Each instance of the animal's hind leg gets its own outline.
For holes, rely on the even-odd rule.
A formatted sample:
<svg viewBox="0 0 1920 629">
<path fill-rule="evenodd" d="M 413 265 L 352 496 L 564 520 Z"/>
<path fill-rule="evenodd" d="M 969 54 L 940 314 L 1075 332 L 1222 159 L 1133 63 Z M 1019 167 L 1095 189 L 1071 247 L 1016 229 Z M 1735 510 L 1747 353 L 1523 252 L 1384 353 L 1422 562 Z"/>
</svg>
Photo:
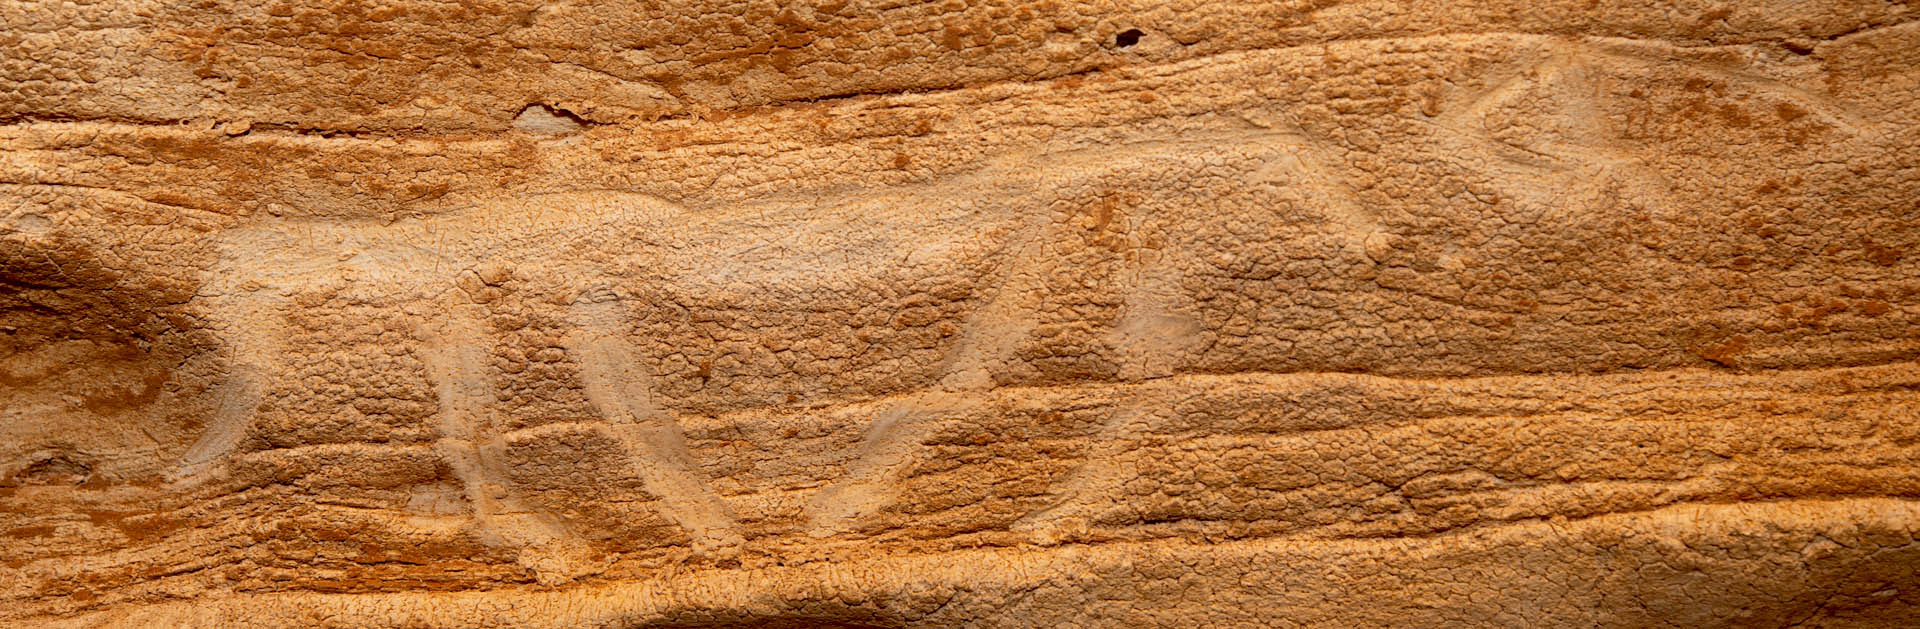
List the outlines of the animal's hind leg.
<svg viewBox="0 0 1920 629">
<path fill-rule="evenodd" d="M 481 535 L 488 542 L 518 549 L 522 566 L 534 571 L 540 583 L 564 582 L 595 570 L 588 548 L 554 515 L 537 512 L 522 503 L 511 490 L 504 444 L 491 418 L 494 385 L 488 373 L 487 339 L 479 332 L 484 319 L 469 306 L 454 306 L 425 330 L 421 354 L 439 398 L 439 448 L 461 482 Z"/>
<path fill-rule="evenodd" d="M 629 341 L 621 302 L 609 294 L 575 303 L 569 316 L 575 328 L 565 341 L 569 352 L 578 360 L 589 401 L 608 422 L 608 429 L 632 459 L 633 466 L 651 491 L 658 494 L 664 514 L 694 538 L 697 551 L 723 555 L 736 553 L 742 541 L 735 519 L 700 472 L 677 422 L 654 402 L 650 373 L 635 360 L 640 350 Z"/>
<path fill-rule="evenodd" d="M 938 391 L 905 397 L 880 412 L 862 440 L 859 451 L 843 477 L 816 494 L 808 509 L 818 537 L 846 531 L 856 520 L 884 505 L 902 467 L 912 462 L 912 451 L 934 430 L 940 418 L 978 403 L 976 394 L 994 387 L 994 374 L 1009 369 L 1022 341 L 1033 334 L 1033 315 L 1047 291 L 1041 269 L 1044 238 L 1015 242 L 1004 261 L 998 290 L 969 319 L 951 359 L 943 365 Z M 1124 382 L 1138 382 L 1173 375 L 1183 355 L 1201 344 L 1198 322 L 1180 312 L 1177 272 L 1168 264 L 1131 263 L 1121 284 L 1125 303 L 1119 322 L 1107 339 L 1121 365 L 1115 377 Z M 1102 459 L 1119 451 L 1138 432 L 1165 419 L 1152 409 L 1122 406 L 1095 437 L 1097 454 L 1085 468 L 1074 471 L 1055 505 L 1023 519 L 1016 529 L 1048 535 L 1057 522 L 1081 522 L 1098 514 L 1099 498 L 1086 490 L 1107 488 L 1124 471 L 1113 469 Z"/>
</svg>

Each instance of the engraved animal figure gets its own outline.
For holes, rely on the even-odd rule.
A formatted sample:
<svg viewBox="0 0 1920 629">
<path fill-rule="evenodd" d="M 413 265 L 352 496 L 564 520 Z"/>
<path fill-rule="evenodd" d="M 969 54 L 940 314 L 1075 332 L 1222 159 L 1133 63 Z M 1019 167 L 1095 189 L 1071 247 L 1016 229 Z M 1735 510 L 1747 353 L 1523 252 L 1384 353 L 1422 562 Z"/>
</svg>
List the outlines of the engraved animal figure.
<svg viewBox="0 0 1920 629">
<path fill-rule="evenodd" d="M 962 254 L 992 248 L 1012 228 L 1004 208 L 955 203 L 891 222 L 896 232 L 881 234 L 849 230 L 833 214 L 882 212 L 901 199 L 888 197 L 845 199 L 825 207 L 755 208 L 701 216 L 658 198 L 622 193 L 588 193 L 540 197 L 396 223 L 305 221 L 267 223 L 230 232 L 219 243 L 222 256 L 202 294 L 226 342 L 232 370 L 215 417 L 183 457 L 173 476 L 183 482 L 215 471 L 245 442 L 269 385 L 288 357 L 286 317 L 305 296 L 322 295 L 417 322 L 418 353 L 439 399 L 437 447 L 457 476 L 483 539 L 523 550 L 521 561 L 547 581 L 565 580 L 593 570 L 587 551 L 558 516 L 532 511 L 510 486 L 507 457 L 492 405 L 494 390 L 483 309 L 473 303 L 469 279 L 510 266 L 537 270 L 531 283 L 548 300 L 569 303 L 567 349 L 578 364 L 589 402 L 606 420 L 606 430 L 626 451 L 637 474 L 661 498 L 664 514 L 694 537 L 697 548 L 721 553 L 741 542 L 733 517 L 700 472 L 672 416 L 658 405 L 626 322 L 643 304 L 620 296 L 637 282 L 629 269 L 674 268 L 685 272 L 679 281 L 702 285 L 746 278 L 802 288 L 809 278 L 873 274 L 873 261 Z M 767 248 L 768 230 L 745 227 L 750 223 L 783 217 L 822 223 L 799 236 L 811 237 L 807 247 L 784 253 Z M 583 239 L 630 243 L 669 241 L 692 247 L 636 247 L 597 262 L 578 255 Z"/>
<path fill-rule="evenodd" d="M 545 581 L 563 581 L 595 569 L 582 542 L 557 515 L 534 512 L 513 490 L 502 436 L 491 407 L 495 388 L 485 348 L 491 340 L 472 292 L 504 268 L 518 268 L 541 299 L 567 305 L 567 352 L 578 365 L 588 399 L 640 478 L 663 499 L 661 509 L 709 552 L 726 552 L 742 543 L 737 523 L 697 464 L 678 425 L 652 386 L 627 322 L 648 316 L 653 305 L 635 297 L 650 280 L 696 288 L 727 283 L 805 288 L 822 278 L 873 277 L 890 266 L 959 260 L 994 280 L 973 305 L 930 390 L 907 396 L 877 415 L 840 480 L 816 492 L 806 509 L 815 535 L 834 535 L 890 499 L 890 480 L 940 417 L 974 404 L 966 394 L 995 386 L 992 374 L 1006 368 L 1033 325 L 1025 316 L 1044 295 L 1037 284 L 1061 230 L 1047 210 L 1065 193 L 1101 177 L 1122 179 L 1149 171 L 1205 169 L 1222 154 L 1281 163 L 1313 162 L 1297 134 L 1239 128 L 1208 136 L 1141 142 L 1119 149 L 1074 150 L 1003 158 L 936 184 L 854 194 L 807 205 L 772 203 L 701 212 L 646 195 L 608 192 L 562 194 L 503 201 L 447 214 L 394 222 L 303 220 L 270 221 L 226 233 L 202 296 L 227 344 L 232 373 L 216 416 L 181 461 L 176 477 L 184 480 L 211 473 L 244 442 L 263 397 L 286 357 L 286 316 L 306 295 L 321 295 L 423 322 L 413 332 L 439 401 L 437 447 L 455 472 L 483 539 L 522 550 L 522 561 Z M 1132 379 L 1166 376 L 1176 367 L 1166 356 L 1195 342 L 1192 326 L 1171 313 L 1180 308 L 1171 265 L 1139 262 L 1122 282 L 1126 305 L 1113 343 L 1126 362 L 1119 376 Z"/>
</svg>

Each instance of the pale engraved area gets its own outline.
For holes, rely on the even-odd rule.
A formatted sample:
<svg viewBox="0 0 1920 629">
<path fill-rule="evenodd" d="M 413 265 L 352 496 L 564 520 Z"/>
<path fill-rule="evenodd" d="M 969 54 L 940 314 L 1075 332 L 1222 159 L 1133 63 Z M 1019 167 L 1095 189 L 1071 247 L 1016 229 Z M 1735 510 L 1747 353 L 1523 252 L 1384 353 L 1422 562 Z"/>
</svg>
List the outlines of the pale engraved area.
<svg viewBox="0 0 1920 629">
<path fill-rule="evenodd" d="M 1044 207 L 1054 188 L 1066 187 L 1116 164 L 1146 165 L 1164 151 L 1234 151 L 1267 164 L 1252 174 L 1258 182 L 1292 189 L 1325 228 L 1357 245 L 1378 228 L 1378 217 L 1355 198 L 1318 144 L 1294 126 L 1257 124 L 1178 140 L 1148 139 L 1106 152 L 1080 150 L 995 162 L 975 173 L 923 187 L 852 195 L 807 206 L 756 206 L 702 215 L 646 195 L 604 192 L 552 195 L 397 223 L 281 222 L 232 231 L 222 244 L 226 255 L 206 296 L 230 322 L 236 372 L 220 412 L 180 466 L 181 478 L 205 474 L 240 445 L 279 355 L 261 321 L 276 321 L 294 293 L 320 291 L 371 305 L 444 304 L 461 300 L 460 278 L 484 267 L 535 268 L 534 285 L 555 303 L 568 303 L 566 350 L 577 361 L 591 405 L 628 458 L 627 464 L 661 500 L 659 508 L 705 551 L 726 554 L 743 542 L 736 517 L 704 478 L 680 428 L 655 390 L 628 321 L 647 306 L 619 297 L 633 267 L 665 269 L 692 287 L 724 282 L 803 286 L 817 278 L 870 276 L 889 265 L 914 265 L 985 252 L 993 285 L 961 324 L 959 340 L 937 367 L 936 388 L 895 399 L 877 411 L 837 479 L 813 493 L 804 510 L 810 536 L 838 535 L 892 500 L 894 481 L 941 418 L 970 409 L 972 395 L 994 387 L 992 374 L 1012 364 L 1014 351 L 1029 334 L 1048 254 Z M 441 398 L 441 447 L 455 469 L 482 533 L 500 544 L 534 549 L 539 570 L 566 578 L 588 569 L 576 549 L 582 544 L 556 516 L 534 516 L 509 487 L 504 449 L 486 409 L 491 387 L 480 315 L 453 307 L 439 324 L 422 329 L 422 356 Z M 1121 361 L 1120 379 L 1134 381 L 1171 377 L 1203 338 L 1197 322 L 1187 315 L 1174 265 L 1158 254 L 1130 256 L 1120 276 L 1121 318 L 1106 340 Z M 1039 531 L 1060 520 L 1087 517 L 1081 495 L 1114 476 L 1097 465 L 1071 473 L 1056 505 L 1030 516 L 1020 528 Z M 937 202 L 903 221 L 874 220 L 899 205 L 968 198 L 964 191 L 988 179 L 1000 186 L 1003 206 Z M 580 258 L 577 243 L 590 237 L 630 237 L 678 245 L 638 249 L 594 262 Z M 1144 410 L 1122 412 L 1100 441 L 1117 440 Z M 1053 166 L 1035 171 L 1021 166 L 1033 159 Z"/>
<path fill-rule="evenodd" d="M 631 466 L 659 496 L 667 516 L 694 537 L 697 551 L 737 552 L 741 539 L 735 519 L 716 494 L 710 481 L 702 476 L 677 422 L 653 400 L 652 377 L 636 360 L 641 351 L 630 342 L 621 303 L 608 295 L 587 295 L 572 307 L 570 323 L 576 327 L 566 340 L 570 352 L 578 358 L 589 401 L 607 422 L 605 428 L 621 445 L 631 459 Z"/>
<path fill-rule="evenodd" d="M 420 354 L 435 384 L 440 403 L 438 447 L 459 479 L 481 535 L 488 542 L 520 549 L 520 561 L 546 583 L 567 581 L 593 570 L 584 545 L 557 516 L 532 509 L 512 490 L 505 444 L 493 416 L 492 398 L 496 389 L 489 372 L 486 340 L 479 333 L 483 318 L 472 305 L 450 307 L 445 318 L 428 324 Z"/>
</svg>

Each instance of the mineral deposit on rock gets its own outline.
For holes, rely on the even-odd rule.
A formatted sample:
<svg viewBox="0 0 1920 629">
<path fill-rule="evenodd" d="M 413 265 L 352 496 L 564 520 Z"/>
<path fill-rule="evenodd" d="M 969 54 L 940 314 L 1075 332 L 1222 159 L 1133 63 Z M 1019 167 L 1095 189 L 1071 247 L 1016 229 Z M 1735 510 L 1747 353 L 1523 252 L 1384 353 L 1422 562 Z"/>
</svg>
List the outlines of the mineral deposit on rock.
<svg viewBox="0 0 1920 629">
<path fill-rule="evenodd" d="M 1920 3 L 1886 0 L 1173 0 L 569 0 L 7 0 L 0 9 L 0 618 L 5 626 L 726 627 L 1920 626 Z"/>
</svg>

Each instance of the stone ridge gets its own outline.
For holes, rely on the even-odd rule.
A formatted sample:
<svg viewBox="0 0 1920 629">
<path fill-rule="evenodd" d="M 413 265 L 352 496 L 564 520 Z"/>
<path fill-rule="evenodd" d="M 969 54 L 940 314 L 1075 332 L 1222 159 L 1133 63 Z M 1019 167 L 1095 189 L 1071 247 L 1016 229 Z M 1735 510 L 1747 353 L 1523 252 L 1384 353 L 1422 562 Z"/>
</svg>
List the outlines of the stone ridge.
<svg viewBox="0 0 1920 629">
<path fill-rule="evenodd" d="M 291 3 L 114 1 L 1 5 L 0 138 L 0 624 L 31 626 L 1507 626 L 1899 626 L 1920 624 L 1920 254 L 1920 29 L 1913 4 L 1860 1 L 1787 6 L 1673 2 L 1089 2 Z"/>
<path fill-rule="evenodd" d="M 1913 19 L 1915 8 L 1905 3 L 1849 0 L 1783 9 L 1693 0 L 1620 2 L 1477 0 L 1437 8 L 1418 3 L 1293 0 L 1271 2 L 1021 1 L 898 3 L 842 0 L 552 4 L 528 0 L 344 2 L 316 5 L 257 0 L 181 3 L 122 0 L 73 7 L 19 2 L 0 9 L 10 46 L 25 52 L 0 75 L 16 88 L 0 115 L 18 119 L 102 119 L 154 123 L 217 119 L 229 125 L 346 133 L 487 133 L 507 130 L 507 120 L 533 102 L 598 122 L 621 122 L 862 95 L 1039 79 L 1199 58 L 1226 52 L 1391 37 L 1500 32 L 1654 40 L 1686 46 L 1756 44 L 1804 51 L 1840 37 Z"/>
</svg>

